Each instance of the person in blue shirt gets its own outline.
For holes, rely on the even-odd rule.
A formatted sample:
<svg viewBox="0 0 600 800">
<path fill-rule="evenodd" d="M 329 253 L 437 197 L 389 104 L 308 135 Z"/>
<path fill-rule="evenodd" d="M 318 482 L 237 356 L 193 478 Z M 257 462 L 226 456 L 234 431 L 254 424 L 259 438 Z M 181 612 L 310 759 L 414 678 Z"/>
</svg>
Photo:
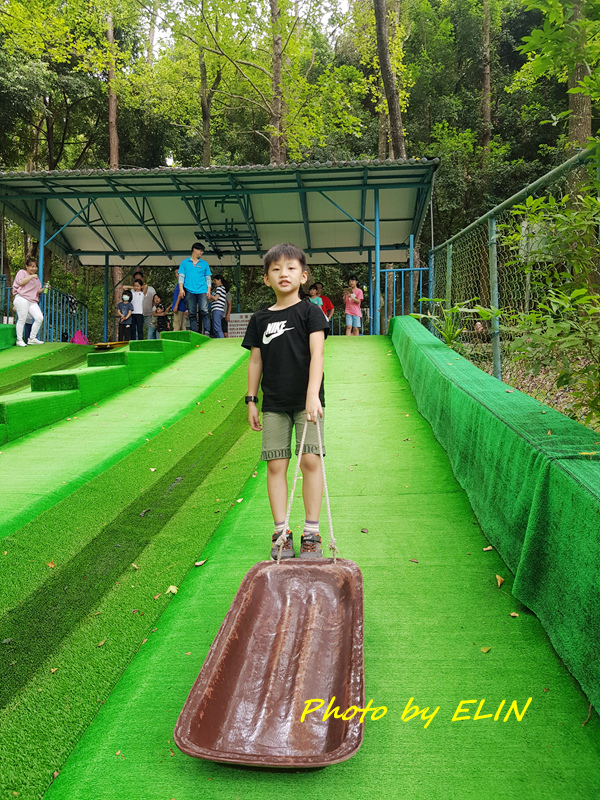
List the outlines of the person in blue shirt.
<svg viewBox="0 0 600 800">
<path fill-rule="evenodd" d="M 205 248 L 201 242 L 195 242 L 191 249 L 191 256 L 179 264 L 179 298 L 185 298 L 190 320 L 190 330 L 199 332 L 198 319 L 198 309 L 202 320 L 202 330 L 206 336 L 210 335 L 210 320 L 207 295 L 210 291 L 211 283 L 211 273 L 208 263 L 201 259 Z"/>
</svg>

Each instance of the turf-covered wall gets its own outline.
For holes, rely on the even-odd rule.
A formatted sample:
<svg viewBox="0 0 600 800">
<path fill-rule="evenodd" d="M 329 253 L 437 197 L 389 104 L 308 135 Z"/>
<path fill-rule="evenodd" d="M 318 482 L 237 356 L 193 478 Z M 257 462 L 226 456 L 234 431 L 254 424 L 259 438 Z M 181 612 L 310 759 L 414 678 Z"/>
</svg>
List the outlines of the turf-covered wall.
<svg viewBox="0 0 600 800">
<path fill-rule="evenodd" d="M 484 532 L 515 575 L 513 595 L 538 615 L 556 650 L 598 710 L 600 706 L 600 663 L 597 644 L 600 638 L 600 478 L 599 435 L 485 373 L 454 352 L 412 317 L 395 317 L 390 327 L 390 334 L 404 372 L 415 395 L 420 413 L 431 423 L 435 435 L 448 454 L 455 475 L 467 493 Z"/>
<path fill-rule="evenodd" d="M 4 324 L 0 324 L 0 350 L 2 350 L 11 347 L 15 344 L 16 340 L 16 326 L 12 325 Z"/>
</svg>

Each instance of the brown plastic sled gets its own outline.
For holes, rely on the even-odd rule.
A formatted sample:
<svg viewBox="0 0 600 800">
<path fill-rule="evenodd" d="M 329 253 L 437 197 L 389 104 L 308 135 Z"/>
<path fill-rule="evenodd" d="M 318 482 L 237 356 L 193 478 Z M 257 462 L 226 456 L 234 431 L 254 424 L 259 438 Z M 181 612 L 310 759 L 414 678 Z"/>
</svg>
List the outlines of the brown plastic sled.
<svg viewBox="0 0 600 800">
<path fill-rule="evenodd" d="M 322 718 L 333 697 L 332 709 L 338 707 L 340 715 L 352 706 L 364 709 L 363 618 L 363 577 L 356 563 L 344 559 L 295 560 L 279 563 L 259 562 L 245 576 L 179 717 L 174 734 L 175 743 L 185 754 L 210 760 L 245 765 L 279 767 L 321 767 L 349 759 L 362 744 L 363 730 L 359 714 L 346 721 L 331 714 L 326 722 Z M 324 700 L 323 706 L 300 721 L 308 700 Z"/>
</svg>

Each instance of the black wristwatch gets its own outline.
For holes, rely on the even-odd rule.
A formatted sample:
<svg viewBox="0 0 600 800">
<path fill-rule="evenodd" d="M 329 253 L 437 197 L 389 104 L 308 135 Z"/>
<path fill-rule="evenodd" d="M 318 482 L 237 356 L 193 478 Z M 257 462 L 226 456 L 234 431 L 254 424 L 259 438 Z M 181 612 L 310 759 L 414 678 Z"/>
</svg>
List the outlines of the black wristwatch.
<svg viewBox="0 0 600 800">
<path fill-rule="evenodd" d="M 258 403 L 259 398 L 256 396 L 248 395 L 246 396 L 245 397 L 245 403 L 248 404 L 251 402 L 256 403 Z"/>
</svg>

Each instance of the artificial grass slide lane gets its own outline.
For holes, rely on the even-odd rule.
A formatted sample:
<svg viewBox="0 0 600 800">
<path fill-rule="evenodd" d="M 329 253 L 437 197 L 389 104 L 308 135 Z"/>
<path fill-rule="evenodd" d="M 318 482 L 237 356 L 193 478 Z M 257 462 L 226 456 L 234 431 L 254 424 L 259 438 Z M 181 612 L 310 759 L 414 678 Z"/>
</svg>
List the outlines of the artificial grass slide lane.
<svg viewBox="0 0 600 800">
<path fill-rule="evenodd" d="M 159 616 L 172 597 L 168 587 L 180 584 L 220 521 L 235 504 L 242 486 L 255 469 L 258 456 L 247 425 L 247 410 L 242 398 L 247 386 L 245 362 L 222 382 L 189 413 L 3 542 L 5 555 L 0 564 L 0 797 L 38 798 L 66 758 L 135 653 L 153 633 Z"/>
<path fill-rule="evenodd" d="M 70 369 L 84 363 L 88 353 L 93 351 L 94 347 L 62 343 L 47 343 L 42 346 L 32 346 L 24 348 L 13 347 L 0 352 L 0 395 L 8 394 L 29 386 L 29 380 L 32 375 L 54 370 Z"/>
<path fill-rule="evenodd" d="M 420 415 L 387 337 L 330 339 L 326 347 L 326 459 L 336 534 L 341 553 L 361 565 L 365 586 L 365 666 L 367 699 L 387 707 L 387 714 L 376 722 L 367 718 L 364 744 L 356 756 L 342 764 L 318 770 L 283 771 L 240 768 L 192 759 L 178 751 L 171 738 L 176 719 L 245 572 L 268 554 L 271 523 L 263 465 L 242 491 L 243 502 L 235 506 L 201 555 L 207 564 L 190 572 L 147 644 L 133 661 L 45 796 L 46 800 L 166 800 L 281 798 L 374 798 L 484 800 L 496 796 L 518 800 L 592 800 L 600 787 L 600 723 L 594 712 L 588 721 L 588 701 L 556 656 L 537 619 L 509 595 L 513 579 L 495 551 L 484 552 L 487 543 L 437 441 Z M 415 706 L 437 710 L 429 723 L 409 709 Z M 298 532 L 303 516 L 301 504 L 292 514 L 292 527 Z M 521 715 L 529 696 L 532 700 L 521 720 L 508 711 L 515 700 Z M 451 721 L 461 701 L 465 710 Z M 506 579 L 499 590 L 496 573 Z M 499 720 L 493 719 L 503 700 Z"/>
<path fill-rule="evenodd" d="M 247 358 L 247 352 L 242 350 L 236 340 L 212 340 L 144 378 L 143 385 L 128 388 L 78 412 L 70 417 L 0 447 L 0 484 L 4 490 L 0 494 L 0 538 L 12 533 L 126 455 L 164 427 L 172 424 L 193 408 L 198 400 L 218 384 Z"/>
</svg>

